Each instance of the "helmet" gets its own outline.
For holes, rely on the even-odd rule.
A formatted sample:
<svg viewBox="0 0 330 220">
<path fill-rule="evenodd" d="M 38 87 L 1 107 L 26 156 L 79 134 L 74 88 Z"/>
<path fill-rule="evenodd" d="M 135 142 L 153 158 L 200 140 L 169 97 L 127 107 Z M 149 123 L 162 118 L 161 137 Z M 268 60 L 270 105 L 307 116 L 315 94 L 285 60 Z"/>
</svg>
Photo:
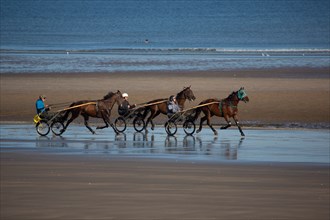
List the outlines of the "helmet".
<svg viewBox="0 0 330 220">
<path fill-rule="evenodd" d="M 124 97 L 128 97 L 128 94 L 127 93 L 123 93 L 122 96 L 122 97 L 126 98 Z"/>
<path fill-rule="evenodd" d="M 173 95 L 172 94 L 169 98 L 170 101 L 173 101 L 175 96 Z"/>
<path fill-rule="evenodd" d="M 40 95 L 39 98 L 42 99 L 46 99 L 46 95 Z"/>
</svg>

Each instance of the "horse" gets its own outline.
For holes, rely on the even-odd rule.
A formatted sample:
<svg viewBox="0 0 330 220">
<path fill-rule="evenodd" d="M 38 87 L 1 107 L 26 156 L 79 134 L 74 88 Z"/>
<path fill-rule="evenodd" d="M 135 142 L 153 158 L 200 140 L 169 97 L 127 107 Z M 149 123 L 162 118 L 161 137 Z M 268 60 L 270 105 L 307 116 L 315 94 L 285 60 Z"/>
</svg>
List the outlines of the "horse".
<svg viewBox="0 0 330 220">
<path fill-rule="evenodd" d="M 213 102 L 212 104 L 201 107 L 195 110 L 194 120 L 196 120 L 202 111 L 204 113 L 204 117 L 201 118 L 199 128 L 195 133 L 199 133 L 202 129 L 202 125 L 205 120 L 207 121 L 207 125 L 211 128 L 215 135 L 219 134 L 215 130 L 210 122 L 210 118 L 215 115 L 215 116 L 222 117 L 226 120 L 227 124 L 226 126 L 221 127 L 221 129 L 226 129 L 230 127 L 231 123 L 230 118 L 233 118 L 241 134 L 241 136 L 245 136 L 239 124 L 238 118 L 237 113 L 238 115 L 238 105 L 239 101 L 249 102 L 249 98 L 246 93 L 242 86 L 238 91 L 232 93 L 226 98 L 221 100 L 215 99 L 207 99 L 201 102 L 200 105 L 209 103 Z"/>
<path fill-rule="evenodd" d="M 167 114 L 167 110 L 168 98 L 164 98 L 162 99 L 157 99 L 147 102 L 147 104 L 157 103 L 158 104 L 147 106 L 145 108 L 144 113 L 142 117 L 145 119 L 149 112 L 151 113 L 146 122 L 145 128 L 147 129 L 148 123 L 150 122 L 152 126 L 151 129 L 154 130 L 154 126 L 155 126 L 152 120 L 161 113 L 166 115 Z M 184 89 L 176 95 L 176 99 L 181 110 L 184 109 L 184 105 L 186 100 L 192 101 L 196 99 L 191 88 L 191 86 L 187 87 L 184 87 Z"/>
<path fill-rule="evenodd" d="M 82 115 L 84 119 L 84 123 L 87 128 L 95 135 L 95 131 L 90 127 L 88 123 L 89 117 L 102 118 L 105 124 L 104 126 L 99 126 L 95 129 L 102 129 L 111 126 L 117 134 L 119 133 L 115 128 L 113 124 L 110 120 L 111 110 L 116 102 L 119 106 L 123 101 L 122 93 L 118 90 L 116 93 L 110 92 L 101 99 L 99 100 L 84 100 L 73 102 L 65 113 L 65 114 L 61 120 L 66 121 L 71 112 L 71 118 L 67 122 L 63 129 L 65 131 L 70 123 L 80 115 Z"/>
</svg>

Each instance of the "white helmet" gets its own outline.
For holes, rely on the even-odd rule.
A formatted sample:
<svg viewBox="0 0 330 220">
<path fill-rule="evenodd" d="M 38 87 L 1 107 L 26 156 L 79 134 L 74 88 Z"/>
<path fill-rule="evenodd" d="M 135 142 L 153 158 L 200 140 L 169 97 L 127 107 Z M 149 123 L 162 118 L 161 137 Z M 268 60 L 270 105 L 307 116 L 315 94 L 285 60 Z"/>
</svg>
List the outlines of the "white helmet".
<svg viewBox="0 0 330 220">
<path fill-rule="evenodd" d="M 128 94 L 127 93 L 123 93 L 122 96 L 122 97 L 126 98 L 124 97 L 128 97 Z"/>
</svg>

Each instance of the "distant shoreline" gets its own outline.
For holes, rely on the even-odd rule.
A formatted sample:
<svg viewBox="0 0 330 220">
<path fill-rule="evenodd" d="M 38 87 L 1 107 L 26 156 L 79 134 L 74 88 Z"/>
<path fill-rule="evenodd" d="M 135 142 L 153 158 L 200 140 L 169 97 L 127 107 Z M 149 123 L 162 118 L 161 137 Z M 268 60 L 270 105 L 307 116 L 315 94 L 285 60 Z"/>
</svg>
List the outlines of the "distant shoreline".
<svg viewBox="0 0 330 220">
<path fill-rule="evenodd" d="M 18 77 L 22 76 L 27 77 L 41 77 L 46 76 L 53 77 L 75 77 L 79 76 L 88 77 L 96 76 L 105 77 L 109 76 L 126 78 L 129 77 L 152 77 L 153 75 L 159 77 L 206 77 L 217 77 L 234 78 L 236 77 L 249 78 L 300 78 L 304 79 L 308 78 L 321 78 L 330 79 L 330 66 L 328 67 L 296 67 L 252 68 L 240 69 L 240 68 L 229 70 L 158 70 L 147 70 L 139 71 L 141 70 L 131 71 L 108 71 L 110 72 L 102 71 L 80 72 L 48 72 L 45 70 L 41 72 L 32 72 L 34 71 L 17 73 L 13 72 L 0 72 L 0 76 L 7 77 Z"/>
</svg>

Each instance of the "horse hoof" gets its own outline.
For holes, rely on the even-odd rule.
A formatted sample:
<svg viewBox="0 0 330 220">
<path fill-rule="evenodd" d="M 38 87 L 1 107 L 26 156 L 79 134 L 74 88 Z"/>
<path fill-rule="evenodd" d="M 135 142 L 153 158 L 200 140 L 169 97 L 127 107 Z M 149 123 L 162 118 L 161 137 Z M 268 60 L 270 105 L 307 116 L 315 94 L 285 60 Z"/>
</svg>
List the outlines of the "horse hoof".
<svg viewBox="0 0 330 220">
<path fill-rule="evenodd" d="M 151 130 L 154 130 L 154 126 L 153 127 L 152 125 Z"/>
<path fill-rule="evenodd" d="M 196 133 L 200 133 L 201 130 L 197 130 Z"/>
</svg>

